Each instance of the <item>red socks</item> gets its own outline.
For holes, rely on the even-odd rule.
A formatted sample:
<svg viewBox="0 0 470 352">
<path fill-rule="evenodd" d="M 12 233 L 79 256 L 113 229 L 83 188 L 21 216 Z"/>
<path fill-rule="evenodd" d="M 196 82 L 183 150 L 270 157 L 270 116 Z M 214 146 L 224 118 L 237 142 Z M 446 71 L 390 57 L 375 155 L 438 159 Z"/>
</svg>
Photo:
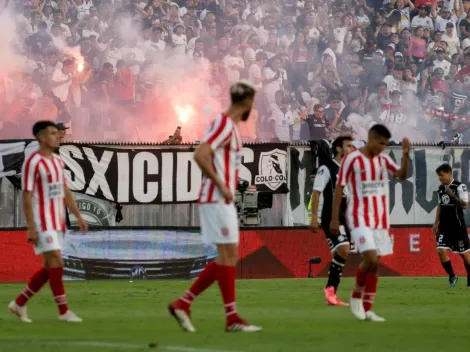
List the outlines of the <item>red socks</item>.
<svg viewBox="0 0 470 352">
<path fill-rule="evenodd" d="M 203 292 L 209 287 L 213 284 L 216 279 L 217 265 L 214 261 L 207 264 L 196 280 L 190 288 L 183 296 L 179 298 L 180 303 L 187 309 L 191 305 L 195 298 Z"/>
<path fill-rule="evenodd" d="M 222 295 L 226 317 L 228 322 L 235 321 L 239 319 L 236 309 L 235 296 L 235 289 L 236 267 L 232 266 L 218 265 L 213 261 L 207 265 L 193 284 L 188 291 L 185 292 L 183 296 L 179 298 L 178 303 L 183 309 L 188 309 L 193 302 L 195 298 L 213 284 L 216 279 L 217 281 Z"/>
<path fill-rule="evenodd" d="M 236 310 L 235 293 L 236 266 L 217 265 L 217 278 L 219 286 L 223 299 L 226 318 L 228 322 L 238 320 L 238 315 Z"/>
<path fill-rule="evenodd" d="M 16 304 L 20 306 L 24 306 L 27 302 L 30 299 L 40 290 L 49 279 L 49 275 L 47 269 L 42 268 L 36 272 L 31 278 L 27 285 L 23 290 L 21 294 L 15 299 Z"/>
<path fill-rule="evenodd" d="M 371 310 L 376 292 L 377 291 L 378 277 L 374 274 L 368 274 L 366 278 L 366 282 L 364 292 L 363 307 L 366 312 Z"/>
<path fill-rule="evenodd" d="M 49 282 L 54 298 L 59 310 L 60 315 L 65 314 L 68 310 L 67 302 L 65 293 L 65 289 L 63 283 L 63 268 L 50 268 L 49 271 Z"/>
<path fill-rule="evenodd" d="M 362 297 L 365 285 L 366 285 L 366 280 L 367 274 L 362 272 L 360 268 L 357 269 L 357 270 L 355 287 L 352 294 L 352 298 L 360 299 Z"/>
</svg>

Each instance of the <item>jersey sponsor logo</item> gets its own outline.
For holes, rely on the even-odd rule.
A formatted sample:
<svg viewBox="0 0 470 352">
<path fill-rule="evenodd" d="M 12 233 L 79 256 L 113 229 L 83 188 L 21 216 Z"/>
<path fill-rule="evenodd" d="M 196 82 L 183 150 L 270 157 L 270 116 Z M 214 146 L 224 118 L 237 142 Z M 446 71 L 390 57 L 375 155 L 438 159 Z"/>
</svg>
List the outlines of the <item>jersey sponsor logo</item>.
<svg viewBox="0 0 470 352">
<path fill-rule="evenodd" d="M 277 149 L 267 152 L 261 152 L 259 160 L 259 174 L 255 176 L 255 184 L 258 185 L 262 184 L 266 186 L 272 190 L 277 190 L 283 183 L 287 182 L 286 165 L 287 167 L 287 152 Z"/>
<path fill-rule="evenodd" d="M 48 185 L 48 193 L 50 198 L 63 198 L 64 196 L 64 189 L 63 184 L 57 183 L 53 183 Z"/>
<path fill-rule="evenodd" d="M 442 203 L 446 205 L 449 204 L 450 200 L 450 198 L 447 194 L 443 194 L 441 197 L 441 199 Z"/>
<path fill-rule="evenodd" d="M 385 181 L 363 181 L 362 184 L 362 195 L 365 196 L 375 196 L 383 194 L 385 189 Z"/>
</svg>

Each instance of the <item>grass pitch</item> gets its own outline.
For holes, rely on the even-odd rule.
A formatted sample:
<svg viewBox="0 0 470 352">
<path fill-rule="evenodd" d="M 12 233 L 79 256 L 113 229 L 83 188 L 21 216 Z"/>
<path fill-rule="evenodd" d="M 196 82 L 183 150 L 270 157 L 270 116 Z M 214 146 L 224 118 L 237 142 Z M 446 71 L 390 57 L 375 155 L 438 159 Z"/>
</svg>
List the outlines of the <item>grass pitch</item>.
<svg viewBox="0 0 470 352">
<path fill-rule="evenodd" d="M 0 284 L 0 352 L 60 351 L 75 352 L 140 351 L 222 352 L 233 351 L 243 352 L 359 351 L 409 351 L 418 352 L 465 351 L 470 350 L 469 309 L 470 292 L 464 279 L 453 289 L 448 289 L 446 277 L 436 278 L 381 278 L 374 308 L 377 313 L 387 318 L 385 323 L 356 322 L 347 308 L 325 306 L 322 290 L 326 279 L 272 280 L 246 280 L 237 282 L 238 310 L 242 317 L 253 323 L 264 327 L 264 332 L 253 334 L 224 333 L 224 315 L 217 285 L 212 287 L 196 301 L 193 307 L 193 321 L 198 331 L 193 334 L 182 332 L 166 311 L 167 304 L 184 292 L 190 282 L 172 281 L 98 282 L 66 282 L 69 306 L 85 321 L 81 324 L 66 324 L 58 321 L 56 308 L 47 286 L 29 303 L 29 314 L 34 324 L 23 324 L 8 312 L 7 305 L 20 291 L 24 285 L 12 284 Z M 343 279 L 338 295 L 346 299 L 352 287 L 353 279 Z"/>
</svg>

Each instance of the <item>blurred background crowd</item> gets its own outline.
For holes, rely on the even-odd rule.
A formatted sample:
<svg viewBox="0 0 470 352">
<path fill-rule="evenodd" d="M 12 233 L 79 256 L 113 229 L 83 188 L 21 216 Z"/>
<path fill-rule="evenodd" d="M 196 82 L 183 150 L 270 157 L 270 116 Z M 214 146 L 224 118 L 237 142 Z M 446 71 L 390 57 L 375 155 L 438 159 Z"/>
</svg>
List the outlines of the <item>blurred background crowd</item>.
<svg viewBox="0 0 470 352">
<path fill-rule="evenodd" d="M 3 3 L 1 16 L 0 49 L 4 58 L 0 60 L 0 139 L 30 138 L 30 125 L 37 119 L 50 119 L 63 123 L 67 129 L 66 138 L 75 140 L 164 141 L 176 131 L 177 137 L 168 142 L 199 141 L 208 122 L 227 106 L 228 86 L 242 78 L 251 81 L 259 91 L 250 120 L 241 127 L 243 141 L 289 141 L 330 139 L 346 132 L 364 140 L 369 125 L 380 122 L 389 126 L 396 141 L 406 135 L 416 142 L 450 141 L 457 133 L 465 143 L 470 139 L 470 0 L 176 0 L 172 2 L 164 0 L 11 0 Z"/>
</svg>

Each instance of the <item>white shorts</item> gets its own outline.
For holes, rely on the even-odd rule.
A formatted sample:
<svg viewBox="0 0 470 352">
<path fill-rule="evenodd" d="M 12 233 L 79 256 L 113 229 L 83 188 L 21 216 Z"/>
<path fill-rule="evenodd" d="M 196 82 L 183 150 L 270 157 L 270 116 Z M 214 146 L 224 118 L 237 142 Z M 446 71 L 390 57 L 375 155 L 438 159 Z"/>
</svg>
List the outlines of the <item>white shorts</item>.
<svg viewBox="0 0 470 352">
<path fill-rule="evenodd" d="M 234 204 L 229 205 L 227 204 L 209 204 L 200 204 L 199 207 L 201 232 L 203 243 L 220 244 L 239 243 L 239 227 L 237 211 Z"/>
<path fill-rule="evenodd" d="M 351 230 L 351 236 L 359 253 L 372 250 L 376 250 L 378 256 L 384 256 L 393 254 L 393 246 L 387 229 L 374 229 L 362 227 Z"/>
<path fill-rule="evenodd" d="M 59 231 L 48 231 L 44 232 L 38 232 L 38 242 L 37 246 L 33 246 L 35 254 L 38 255 L 51 251 L 62 250 L 62 248 L 64 233 Z"/>
</svg>

